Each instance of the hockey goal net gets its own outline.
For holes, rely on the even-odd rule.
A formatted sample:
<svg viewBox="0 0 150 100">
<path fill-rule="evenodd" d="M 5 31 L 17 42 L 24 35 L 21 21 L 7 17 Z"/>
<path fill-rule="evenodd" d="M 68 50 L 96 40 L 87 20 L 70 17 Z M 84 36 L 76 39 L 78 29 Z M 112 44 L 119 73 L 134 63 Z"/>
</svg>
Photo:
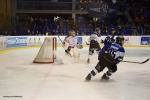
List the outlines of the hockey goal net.
<svg viewBox="0 0 150 100">
<path fill-rule="evenodd" d="M 54 59 L 56 59 L 56 55 L 57 43 L 56 37 L 46 37 L 44 40 L 44 41 L 38 53 L 33 62 L 34 63 L 54 63 Z"/>
</svg>

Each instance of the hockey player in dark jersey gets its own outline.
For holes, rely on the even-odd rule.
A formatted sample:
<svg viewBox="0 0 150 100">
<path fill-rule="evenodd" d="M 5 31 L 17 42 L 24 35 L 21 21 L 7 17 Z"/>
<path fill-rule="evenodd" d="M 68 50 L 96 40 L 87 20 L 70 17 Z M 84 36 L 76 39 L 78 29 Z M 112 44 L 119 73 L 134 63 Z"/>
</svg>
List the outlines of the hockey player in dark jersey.
<svg viewBox="0 0 150 100">
<path fill-rule="evenodd" d="M 89 39 L 90 40 L 89 53 L 88 57 L 87 62 L 90 63 L 90 58 L 93 54 L 95 50 L 97 53 L 98 54 L 101 48 L 100 47 L 99 43 L 100 29 L 98 28 L 96 28 L 96 30 L 93 35 L 92 33 Z"/>
<path fill-rule="evenodd" d="M 122 61 L 125 53 L 124 47 L 123 46 L 124 38 L 120 36 L 116 37 L 116 38 L 115 42 L 110 42 L 112 41 L 108 40 L 112 38 L 107 37 L 104 42 L 104 47 L 100 50 L 98 58 L 99 61 L 93 70 L 87 75 L 85 79 L 86 81 L 90 81 L 92 77 L 93 77 L 98 73 L 99 73 L 104 70 L 105 66 L 106 68 L 107 66 L 108 70 L 107 72 L 103 74 L 102 79 L 109 80 L 109 78 L 113 73 L 117 71 L 117 64 Z"/>
</svg>

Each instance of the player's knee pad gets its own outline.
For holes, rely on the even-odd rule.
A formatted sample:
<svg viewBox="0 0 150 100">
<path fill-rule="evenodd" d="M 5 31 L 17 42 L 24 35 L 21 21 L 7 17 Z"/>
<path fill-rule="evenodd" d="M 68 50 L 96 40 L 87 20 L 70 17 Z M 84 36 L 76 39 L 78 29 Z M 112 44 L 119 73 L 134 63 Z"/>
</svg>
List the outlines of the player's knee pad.
<svg viewBox="0 0 150 100">
<path fill-rule="evenodd" d="M 113 73 L 117 71 L 117 65 L 114 65 L 111 70 Z"/>
<path fill-rule="evenodd" d="M 110 73 L 114 73 L 118 70 L 115 69 L 111 70 L 113 69 L 109 70 Z"/>
<path fill-rule="evenodd" d="M 117 71 L 117 65 L 113 65 L 109 67 L 108 66 L 109 71 L 113 73 Z"/>
<path fill-rule="evenodd" d="M 110 76 L 117 71 L 116 69 L 114 70 L 109 70 L 105 73 L 109 76 Z"/>
<path fill-rule="evenodd" d="M 117 68 L 114 68 L 113 71 L 113 73 L 117 71 Z"/>
<path fill-rule="evenodd" d="M 110 70 L 109 69 L 106 73 L 107 76 L 111 76 L 113 72 Z"/>
<path fill-rule="evenodd" d="M 95 69 L 99 72 L 103 71 L 103 70 L 105 67 L 99 65 L 99 62 L 95 67 Z"/>
</svg>

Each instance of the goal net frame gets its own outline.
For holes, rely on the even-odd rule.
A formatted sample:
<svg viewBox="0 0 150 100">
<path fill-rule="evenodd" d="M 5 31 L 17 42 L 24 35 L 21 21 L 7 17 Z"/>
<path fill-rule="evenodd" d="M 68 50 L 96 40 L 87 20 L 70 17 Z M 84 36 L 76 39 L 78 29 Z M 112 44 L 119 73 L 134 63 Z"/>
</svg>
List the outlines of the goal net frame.
<svg viewBox="0 0 150 100">
<path fill-rule="evenodd" d="M 54 63 L 54 61 L 56 58 L 57 43 L 57 38 L 55 37 L 45 37 L 44 41 L 39 50 L 33 62 L 33 63 L 46 64 L 50 63 Z M 44 49 L 50 49 L 50 51 L 46 51 L 52 53 L 50 54 L 46 54 L 46 56 L 49 56 L 44 58 L 43 56 L 45 54 L 42 52 L 45 52 L 46 53 Z M 46 42 L 50 42 L 48 44 L 50 45 L 46 45 Z"/>
</svg>

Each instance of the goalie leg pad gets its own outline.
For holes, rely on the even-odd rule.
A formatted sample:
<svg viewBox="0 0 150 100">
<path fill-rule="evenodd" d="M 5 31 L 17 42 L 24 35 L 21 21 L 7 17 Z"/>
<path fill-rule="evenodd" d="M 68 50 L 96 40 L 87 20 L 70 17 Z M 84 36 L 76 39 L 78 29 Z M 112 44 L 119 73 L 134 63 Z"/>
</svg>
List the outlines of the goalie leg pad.
<svg viewBox="0 0 150 100">
<path fill-rule="evenodd" d="M 83 47 L 83 45 L 79 44 L 77 44 L 77 48 L 80 49 L 84 48 Z"/>
<path fill-rule="evenodd" d="M 75 62 L 79 62 L 80 58 L 80 54 L 77 48 L 71 48 L 70 53 L 71 57 L 73 57 Z"/>
</svg>

